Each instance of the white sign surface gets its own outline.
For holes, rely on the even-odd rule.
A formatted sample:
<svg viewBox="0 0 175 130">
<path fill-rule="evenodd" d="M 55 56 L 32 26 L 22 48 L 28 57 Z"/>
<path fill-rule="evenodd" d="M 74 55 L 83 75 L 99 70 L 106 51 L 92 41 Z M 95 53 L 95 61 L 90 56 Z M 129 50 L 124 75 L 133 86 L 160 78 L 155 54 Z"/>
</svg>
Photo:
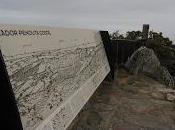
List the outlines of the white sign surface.
<svg viewBox="0 0 175 130">
<path fill-rule="evenodd" d="M 56 28 L 50 27 L 27 26 L 9 25 L 0 25 L 0 46 L 10 79 L 17 102 L 24 130 L 65 130 L 69 125 L 99 85 L 110 71 L 109 66 L 100 35 L 98 31 L 77 29 Z"/>
</svg>

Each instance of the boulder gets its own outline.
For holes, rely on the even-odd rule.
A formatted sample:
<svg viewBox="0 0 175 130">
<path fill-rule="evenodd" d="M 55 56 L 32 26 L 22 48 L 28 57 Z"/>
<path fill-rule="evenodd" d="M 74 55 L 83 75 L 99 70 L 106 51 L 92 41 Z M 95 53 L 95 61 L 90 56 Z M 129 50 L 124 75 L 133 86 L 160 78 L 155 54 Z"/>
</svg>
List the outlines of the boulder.
<svg viewBox="0 0 175 130">
<path fill-rule="evenodd" d="M 129 72 L 136 75 L 136 74 L 140 73 L 144 73 L 154 78 L 162 83 L 163 83 L 168 86 L 174 88 L 174 80 L 170 73 L 169 72 L 165 67 L 161 65 L 159 60 L 152 49 L 149 49 L 143 46 L 141 47 L 133 53 L 126 63 L 125 62 L 125 66 L 129 71 Z"/>
<path fill-rule="evenodd" d="M 167 100 L 170 101 L 175 101 L 175 94 L 172 94 L 168 93 L 166 97 Z"/>
</svg>

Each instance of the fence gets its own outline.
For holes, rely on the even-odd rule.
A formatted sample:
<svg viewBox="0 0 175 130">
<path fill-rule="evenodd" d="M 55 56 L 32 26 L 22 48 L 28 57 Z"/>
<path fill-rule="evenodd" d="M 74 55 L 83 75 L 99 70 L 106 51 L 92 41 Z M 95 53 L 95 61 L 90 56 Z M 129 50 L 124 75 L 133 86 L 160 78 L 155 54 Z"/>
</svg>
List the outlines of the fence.
<svg viewBox="0 0 175 130">
<path fill-rule="evenodd" d="M 145 40 L 141 39 L 143 40 L 112 40 L 111 42 L 113 45 L 115 51 L 114 52 L 116 56 L 116 62 L 118 65 L 126 62 L 128 58 L 132 55 L 132 53 L 138 49 L 140 47 L 144 45 L 145 45 Z"/>
</svg>

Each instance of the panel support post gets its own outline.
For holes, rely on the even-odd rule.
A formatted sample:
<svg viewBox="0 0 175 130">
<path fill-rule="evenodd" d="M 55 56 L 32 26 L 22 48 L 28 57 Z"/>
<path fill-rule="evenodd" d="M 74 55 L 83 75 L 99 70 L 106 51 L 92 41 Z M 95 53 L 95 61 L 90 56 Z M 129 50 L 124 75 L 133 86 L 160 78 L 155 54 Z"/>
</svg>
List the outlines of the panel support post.
<svg viewBox="0 0 175 130">
<path fill-rule="evenodd" d="M 0 90 L 1 108 L 0 114 L 1 116 L 1 126 L 3 129 L 4 130 L 23 130 L 21 121 L 20 116 L 16 102 L 14 94 L 12 88 L 7 71 L 5 65 L 1 51 L 0 52 Z"/>
<path fill-rule="evenodd" d="M 115 54 L 114 49 L 112 45 L 108 31 L 100 31 L 100 33 L 104 46 L 108 60 L 111 71 L 110 70 L 109 77 L 111 77 L 113 81 L 114 77 L 114 71 L 115 67 L 114 69 L 115 65 L 115 60 L 116 58 L 114 54 L 114 52 Z"/>
</svg>

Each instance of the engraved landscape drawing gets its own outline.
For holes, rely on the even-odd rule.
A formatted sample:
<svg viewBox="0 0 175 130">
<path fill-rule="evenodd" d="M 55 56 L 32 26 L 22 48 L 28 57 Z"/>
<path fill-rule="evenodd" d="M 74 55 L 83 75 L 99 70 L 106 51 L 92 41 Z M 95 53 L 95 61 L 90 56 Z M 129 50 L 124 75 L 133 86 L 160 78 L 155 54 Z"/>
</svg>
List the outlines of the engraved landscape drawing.
<svg viewBox="0 0 175 130">
<path fill-rule="evenodd" d="M 26 36 L 4 37 L 0 37 L 0 42 L 1 48 L 7 69 L 16 99 L 24 130 L 31 130 L 35 129 L 48 130 L 65 130 L 74 118 L 108 73 L 109 71 L 109 66 L 99 32 L 97 31 L 70 29 L 65 29 L 59 28 L 55 29 L 51 28 L 46 29 L 51 31 L 49 36 L 29 36 L 31 37 Z M 44 38 L 47 43 L 42 43 Z M 42 29 L 45 27 L 40 27 L 38 29 Z M 14 49 L 10 46 L 13 44 Z M 15 40 L 20 38 L 23 40 Z M 52 39 L 49 43 L 48 39 Z M 13 26 L 8 27 L 13 29 Z M 71 36 L 70 34 L 74 35 L 76 36 Z M 15 49 L 15 44 L 17 45 Z M 20 27 L 16 27 L 15 29 Z"/>
</svg>

